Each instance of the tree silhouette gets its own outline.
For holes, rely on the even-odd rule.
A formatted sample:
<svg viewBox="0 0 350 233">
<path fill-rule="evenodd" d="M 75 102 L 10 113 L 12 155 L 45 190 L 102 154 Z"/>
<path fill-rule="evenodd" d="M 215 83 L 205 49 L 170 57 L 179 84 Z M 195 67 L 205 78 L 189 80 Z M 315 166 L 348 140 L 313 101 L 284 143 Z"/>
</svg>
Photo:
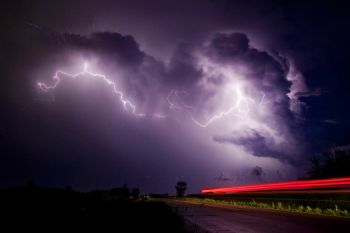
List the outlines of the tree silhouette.
<svg viewBox="0 0 350 233">
<path fill-rule="evenodd" d="M 183 197 L 185 194 L 185 192 L 187 188 L 187 183 L 183 181 L 178 181 L 175 187 L 176 188 L 177 196 L 179 197 Z"/>
<path fill-rule="evenodd" d="M 140 192 L 138 188 L 133 188 L 131 191 L 131 196 L 134 198 L 138 198 L 140 194 Z"/>
<path fill-rule="evenodd" d="M 350 148 L 341 148 L 339 149 L 332 150 L 326 153 L 320 158 L 315 158 L 311 160 L 311 164 L 312 164 L 311 168 L 307 172 L 306 179 L 328 178 L 335 177 L 350 176 Z"/>
</svg>

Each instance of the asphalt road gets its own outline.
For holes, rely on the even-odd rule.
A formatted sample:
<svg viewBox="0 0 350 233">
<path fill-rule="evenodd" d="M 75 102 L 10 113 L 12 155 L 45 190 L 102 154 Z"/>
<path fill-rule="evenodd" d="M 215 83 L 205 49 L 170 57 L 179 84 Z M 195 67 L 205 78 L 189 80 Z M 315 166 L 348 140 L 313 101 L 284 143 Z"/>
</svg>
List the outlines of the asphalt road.
<svg viewBox="0 0 350 233">
<path fill-rule="evenodd" d="M 204 204 L 197 204 L 181 201 L 163 200 L 169 205 L 180 215 L 183 216 L 192 231 L 196 232 L 235 233 L 294 233 L 339 232 L 350 233 L 350 218 L 335 217 L 329 216 L 322 216 L 307 214 L 301 214 L 247 207 L 226 207 L 218 205 Z"/>
</svg>

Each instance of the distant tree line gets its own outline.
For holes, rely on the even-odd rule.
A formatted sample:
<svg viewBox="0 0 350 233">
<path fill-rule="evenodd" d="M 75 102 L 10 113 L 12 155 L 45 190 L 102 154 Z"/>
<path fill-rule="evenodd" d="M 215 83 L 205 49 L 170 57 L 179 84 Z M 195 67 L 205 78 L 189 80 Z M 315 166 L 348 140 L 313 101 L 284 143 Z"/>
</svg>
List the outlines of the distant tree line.
<svg viewBox="0 0 350 233">
<path fill-rule="evenodd" d="M 330 178 L 335 177 L 339 177 L 350 176 L 350 147 L 342 147 L 344 148 L 339 148 L 331 150 L 325 153 L 319 158 L 313 158 L 311 161 L 311 166 L 307 172 L 304 178 L 309 179 Z"/>
<path fill-rule="evenodd" d="M 41 187 L 31 181 L 25 185 L 11 188 L 0 189 L 0 206 L 1 226 L 2 232 L 10 231 L 11 232 L 23 231 L 34 232 L 68 231 L 87 232 L 106 232 L 110 231 L 121 232 L 144 232 L 161 233 L 165 232 L 178 233 L 186 233 L 182 219 L 173 212 L 171 208 L 164 203 L 159 201 L 146 201 L 147 198 L 135 199 L 140 193 L 139 189 L 135 188 L 130 190 L 126 185 L 108 190 L 97 190 L 89 192 L 81 192 L 75 191 L 70 185 L 63 188 L 47 188 Z"/>
</svg>

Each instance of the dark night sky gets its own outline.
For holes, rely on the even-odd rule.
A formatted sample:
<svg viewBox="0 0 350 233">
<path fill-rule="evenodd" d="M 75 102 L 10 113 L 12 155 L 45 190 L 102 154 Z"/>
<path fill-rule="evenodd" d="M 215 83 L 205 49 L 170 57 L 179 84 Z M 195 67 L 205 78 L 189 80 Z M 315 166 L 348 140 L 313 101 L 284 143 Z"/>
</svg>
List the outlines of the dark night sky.
<svg viewBox="0 0 350 233">
<path fill-rule="evenodd" d="M 190 192 L 197 192 L 203 187 L 297 179 L 304 173 L 310 159 L 332 148 L 349 145 L 349 66 L 350 16 L 345 1 L 286 1 L 282 0 L 204 1 L 129 1 L 5 1 L 1 6 L 0 43 L 0 96 L 1 110 L 0 121 L 0 187 L 19 185 L 31 180 L 46 186 L 61 186 L 70 185 L 79 190 L 110 188 L 127 184 L 131 187 L 140 187 L 142 192 L 173 192 L 176 180 L 186 180 Z M 123 99 L 135 106 L 135 112 L 129 103 L 124 107 L 120 98 L 107 83 L 84 72 L 77 80 L 61 74 L 59 83 L 55 89 L 43 90 L 37 85 L 39 81 L 51 87 L 55 82 L 52 78 L 58 69 L 70 73 L 83 72 L 83 63 L 87 62 L 89 72 L 103 74 L 116 84 L 117 91 L 123 92 Z"/>
</svg>

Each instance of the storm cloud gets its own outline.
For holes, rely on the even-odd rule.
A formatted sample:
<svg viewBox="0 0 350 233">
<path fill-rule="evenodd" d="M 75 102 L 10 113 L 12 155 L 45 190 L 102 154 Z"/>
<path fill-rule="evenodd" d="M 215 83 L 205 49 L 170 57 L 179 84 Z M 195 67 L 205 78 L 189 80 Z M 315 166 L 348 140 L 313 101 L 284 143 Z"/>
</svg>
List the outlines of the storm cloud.
<svg viewBox="0 0 350 233">
<path fill-rule="evenodd" d="M 198 192 L 201 187 L 222 185 L 217 178 L 218 173 L 229 174 L 227 184 L 263 181 L 251 173 L 257 166 L 265 173 L 264 182 L 297 178 L 306 166 L 308 158 L 332 146 L 348 144 L 349 112 L 347 107 L 349 80 L 348 58 L 349 16 L 345 4 L 333 1 L 247 1 L 184 1 L 107 1 L 5 1 L 1 16 L 0 60 L 1 64 L 1 135 L 0 185 L 12 185 L 26 182 L 30 179 L 49 185 L 72 185 L 82 189 L 109 187 L 127 183 L 146 191 L 172 193 L 174 184 L 179 177 L 187 182 L 191 192 Z M 107 81 L 92 78 L 91 72 L 107 76 L 127 100 L 134 104 L 143 117 L 136 116 L 122 103 Z M 50 85 L 55 83 L 54 74 L 58 70 L 73 74 L 83 72 L 77 79 L 69 79 L 69 75 L 64 76 L 56 88 L 46 92 L 37 87 L 38 82 Z M 89 73 L 83 73 L 86 62 Z"/>
<path fill-rule="evenodd" d="M 249 39 L 246 34 L 239 32 L 228 33 L 218 32 L 196 44 L 188 42 L 179 44 L 169 62 L 161 61 L 141 50 L 137 41 L 133 36 L 112 32 L 98 32 L 88 35 L 51 33 L 49 39 L 55 38 L 55 46 L 61 48 L 61 56 L 66 57 L 66 64 L 88 61 L 91 70 L 97 69 L 119 84 L 117 85 L 124 94 L 136 107 L 137 111 L 150 118 L 157 116 L 162 118 L 177 119 L 181 115 L 181 121 L 187 122 L 195 127 L 206 127 L 207 135 L 216 143 L 229 144 L 253 156 L 274 158 L 281 161 L 294 164 L 297 160 L 303 149 L 298 133 L 297 122 L 294 113 L 290 107 L 292 101 L 302 102 L 295 93 L 292 99 L 288 96 L 295 80 L 302 83 L 302 78 L 291 80 L 287 78 L 290 70 L 287 58 L 279 59 L 250 45 Z M 67 65 L 62 69 L 71 70 L 76 70 L 75 66 Z M 60 90 L 54 91 L 50 94 L 58 95 L 55 99 L 60 98 Z M 296 144 L 300 144 L 298 149 L 294 149 Z M 63 79 L 62 85 L 68 86 Z M 50 82 L 47 78 L 43 81 Z M 77 86 L 79 81 L 74 81 Z"/>
</svg>

